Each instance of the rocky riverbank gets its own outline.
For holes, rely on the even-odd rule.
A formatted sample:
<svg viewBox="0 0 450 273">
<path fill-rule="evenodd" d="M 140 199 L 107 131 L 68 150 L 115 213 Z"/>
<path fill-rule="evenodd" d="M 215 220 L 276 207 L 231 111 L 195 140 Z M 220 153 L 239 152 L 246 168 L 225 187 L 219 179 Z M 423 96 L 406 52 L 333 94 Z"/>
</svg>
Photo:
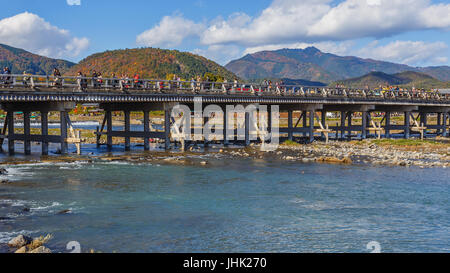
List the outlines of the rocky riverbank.
<svg viewBox="0 0 450 273">
<path fill-rule="evenodd" d="M 71 156 L 51 156 L 33 160 L 15 159 L 1 162 L 0 165 L 7 165 L 37 163 L 78 162 L 83 161 L 87 162 L 102 161 L 109 162 L 122 161 L 136 163 L 154 163 L 161 164 L 208 165 L 208 159 L 218 158 L 222 157 L 279 160 L 302 163 L 317 163 L 396 166 L 428 168 L 450 168 L 450 142 L 446 140 L 400 140 L 371 140 L 344 142 L 337 141 L 326 144 L 322 142 L 315 142 L 311 144 L 300 144 L 288 141 L 280 145 L 276 151 L 268 152 L 261 151 L 260 145 L 254 144 L 248 147 L 239 147 L 225 148 L 220 145 L 211 145 L 205 150 L 200 146 L 190 147 L 189 151 L 183 152 L 176 150 L 169 152 L 158 150 L 150 152 L 137 152 L 118 154 Z"/>
<path fill-rule="evenodd" d="M 51 235 L 43 236 L 36 238 L 32 238 L 25 235 L 18 235 L 18 236 L 10 240 L 7 244 L 8 247 L 16 253 L 36 253 L 41 254 L 52 253 L 52 251 L 44 245 L 53 237 Z"/>
<path fill-rule="evenodd" d="M 437 167 L 445 168 L 450 167 L 450 143 L 442 141 L 401 140 L 400 140 L 367 140 L 363 141 L 341 142 L 330 142 L 329 144 L 317 143 L 309 145 L 281 145 L 278 153 L 284 160 L 296 160 L 304 162 L 319 162 L 332 163 L 355 164 L 382 165 L 411 167 L 415 166 L 420 168 Z"/>
<path fill-rule="evenodd" d="M 207 165 L 207 157 L 240 157 L 256 159 L 263 159 L 280 160 L 303 163 L 311 163 L 352 164 L 379 165 L 413 167 L 428 168 L 434 167 L 443 168 L 450 167 L 450 143 L 443 141 L 397 140 L 366 140 L 364 141 L 340 142 L 331 142 L 327 144 L 320 142 L 316 142 L 312 144 L 299 144 L 292 142 L 287 142 L 279 146 L 278 150 L 271 152 L 262 152 L 259 145 L 254 145 L 244 148 L 224 148 L 212 145 L 210 150 L 203 151 L 201 148 L 191 148 L 189 152 L 181 153 L 161 153 L 145 154 L 133 156 L 128 155 L 114 156 L 100 156 L 98 160 L 111 161 L 154 162 L 165 164 L 194 164 Z M 199 154 L 204 154 L 206 157 L 201 157 L 202 160 L 197 159 Z"/>
</svg>

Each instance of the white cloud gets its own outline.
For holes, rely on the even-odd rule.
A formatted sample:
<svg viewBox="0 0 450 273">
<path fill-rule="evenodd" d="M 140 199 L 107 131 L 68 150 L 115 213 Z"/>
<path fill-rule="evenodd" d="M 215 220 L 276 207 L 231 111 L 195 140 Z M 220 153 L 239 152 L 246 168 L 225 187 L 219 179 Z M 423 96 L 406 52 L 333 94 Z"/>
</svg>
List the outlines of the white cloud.
<svg viewBox="0 0 450 273">
<path fill-rule="evenodd" d="M 202 23 L 196 23 L 190 20 L 184 18 L 180 15 L 176 15 L 172 16 L 166 16 L 162 19 L 158 25 L 138 35 L 136 41 L 139 45 L 150 46 L 162 46 L 173 47 L 179 45 L 186 38 L 195 36 L 199 36 L 205 27 Z"/>
<path fill-rule="evenodd" d="M 72 6 L 75 5 L 81 5 L 81 0 L 67 0 L 67 4 Z"/>
<path fill-rule="evenodd" d="M 378 45 L 378 41 L 374 41 L 367 46 L 359 50 L 357 54 L 362 57 L 388 61 L 417 66 L 420 65 L 438 65 L 447 63 L 446 50 L 447 52 L 448 47 L 445 43 L 441 42 L 406 41 L 395 41 L 385 45 Z"/>
<path fill-rule="evenodd" d="M 245 54 L 263 50 L 273 50 L 283 48 L 304 48 L 308 46 L 314 46 L 323 51 L 341 55 L 358 55 L 354 50 L 354 41 L 369 38 L 381 39 L 410 31 L 418 31 L 432 29 L 441 30 L 445 32 L 450 30 L 450 3 L 435 4 L 430 0 L 344 0 L 339 2 L 332 0 L 273 0 L 269 6 L 256 16 L 250 16 L 241 12 L 235 13 L 226 18 L 218 17 L 208 22 L 197 22 L 183 18 L 181 15 L 167 16 L 162 19 L 159 24 L 139 35 L 136 40 L 138 44 L 149 46 L 179 46 L 186 38 L 194 38 L 199 40 L 198 48 L 194 52 L 213 58 L 221 63 L 235 55 L 238 49 Z M 426 54 L 420 48 L 426 48 L 431 51 L 428 56 L 434 60 L 428 62 L 436 63 L 444 60 L 442 48 L 443 43 L 432 43 L 416 42 L 411 50 L 406 50 L 408 42 L 401 43 L 389 44 L 393 50 L 402 47 L 406 52 L 391 55 L 392 60 L 387 53 L 388 47 L 383 51 L 380 46 L 372 48 L 379 56 L 391 61 L 399 61 L 410 64 L 425 63 Z M 370 46 L 367 51 L 360 51 L 369 57 Z M 408 57 L 408 52 L 417 52 Z"/>
<path fill-rule="evenodd" d="M 431 4 L 430 0 L 346 0 L 333 7 L 331 0 L 274 0 L 271 5 L 255 18 L 246 17 L 245 25 L 235 25 L 230 18 L 212 23 L 201 37 L 202 44 L 215 44 L 236 43 L 246 46 L 251 46 L 265 44 L 284 43 L 297 41 L 314 42 L 329 40 L 340 40 L 355 39 L 365 37 L 385 37 L 411 30 L 436 29 L 448 29 L 450 25 L 450 4 Z M 241 14 L 244 18 L 246 14 Z"/>
<path fill-rule="evenodd" d="M 42 55 L 55 58 L 60 58 L 75 57 L 88 48 L 89 44 L 89 40 L 86 38 L 81 38 L 73 37 L 68 30 L 60 29 L 47 22 L 42 18 L 32 13 L 25 12 L 14 16 L 0 20 L 0 42 L 15 47 L 22 48 L 31 52 Z"/>
</svg>

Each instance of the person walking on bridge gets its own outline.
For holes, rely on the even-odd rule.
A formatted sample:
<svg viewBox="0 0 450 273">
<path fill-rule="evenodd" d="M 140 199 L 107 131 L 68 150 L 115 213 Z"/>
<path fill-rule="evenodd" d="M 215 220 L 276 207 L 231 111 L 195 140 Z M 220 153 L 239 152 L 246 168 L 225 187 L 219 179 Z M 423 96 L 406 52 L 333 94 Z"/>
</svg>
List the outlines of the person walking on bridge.
<svg viewBox="0 0 450 273">
<path fill-rule="evenodd" d="M 97 88 L 97 80 L 98 74 L 95 69 L 94 71 L 93 69 L 92 76 L 92 83 L 94 88 Z"/>
<path fill-rule="evenodd" d="M 117 78 L 114 72 L 111 77 L 112 78 L 111 85 L 114 90 L 117 86 L 118 84 L 118 82 Z"/>
<path fill-rule="evenodd" d="M 58 68 L 54 68 L 53 72 L 54 82 L 54 87 L 62 86 L 61 78 L 61 74 Z"/>
<path fill-rule="evenodd" d="M 32 79 L 31 74 L 27 73 L 27 72 L 28 71 L 24 71 L 23 74 L 22 82 L 23 84 L 26 88 L 31 85 L 31 87 L 35 88 L 34 87 L 33 77 Z"/>
<path fill-rule="evenodd" d="M 80 92 L 84 90 L 84 82 L 85 80 L 83 79 L 83 75 L 81 71 L 80 70 L 77 74 L 77 81 L 78 91 L 80 91 Z"/>
<path fill-rule="evenodd" d="M 10 82 L 11 77 L 7 75 L 10 75 L 11 73 L 10 69 L 8 67 L 4 67 L 3 71 L 3 75 L 2 80 L 3 84 L 7 85 L 11 83 Z"/>
</svg>

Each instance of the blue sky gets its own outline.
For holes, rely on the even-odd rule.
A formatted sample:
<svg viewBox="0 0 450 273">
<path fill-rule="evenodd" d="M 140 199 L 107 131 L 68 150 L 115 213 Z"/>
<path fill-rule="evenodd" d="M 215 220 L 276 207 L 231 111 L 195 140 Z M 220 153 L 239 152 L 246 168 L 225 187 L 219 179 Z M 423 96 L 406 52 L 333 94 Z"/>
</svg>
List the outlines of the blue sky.
<svg viewBox="0 0 450 273">
<path fill-rule="evenodd" d="M 0 42 L 25 49 L 37 54 L 77 61 L 93 53 L 107 50 L 148 46 L 175 49 L 197 53 L 223 64 L 229 61 L 257 51 L 284 48 L 302 48 L 313 45 L 324 51 L 342 55 L 352 55 L 408 64 L 413 66 L 450 65 L 450 0 L 344 0 L 339 1 L 325 0 L 230 0 L 225 2 L 216 0 L 177 0 L 155 1 L 132 0 L 128 1 L 100 0 L 18 0 L 10 1 L 0 0 Z"/>
</svg>

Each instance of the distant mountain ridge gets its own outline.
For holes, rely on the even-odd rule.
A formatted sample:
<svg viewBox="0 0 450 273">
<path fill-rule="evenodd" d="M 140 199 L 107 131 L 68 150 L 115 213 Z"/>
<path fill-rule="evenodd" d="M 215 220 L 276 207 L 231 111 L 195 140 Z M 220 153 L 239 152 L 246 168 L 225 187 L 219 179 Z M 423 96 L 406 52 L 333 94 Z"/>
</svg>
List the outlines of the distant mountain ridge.
<svg viewBox="0 0 450 273">
<path fill-rule="evenodd" d="M 283 49 L 272 51 L 263 51 L 247 55 L 237 60 L 232 61 L 224 66 L 229 70 L 246 79 L 275 78 L 281 78 L 302 79 L 329 83 L 334 81 L 361 76 L 376 71 L 391 74 L 407 71 L 423 72 L 443 81 L 450 81 L 450 67 L 446 66 L 426 67 L 421 68 L 413 67 L 407 65 L 350 56 L 340 56 L 329 53 L 325 53 L 314 47 L 309 47 L 304 49 Z"/>
<path fill-rule="evenodd" d="M 57 67 L 62 73 L 68 70 L 76 64 L 65 60 L 54 59 L 42 56 L 28 52 L 22 49 L 17 48 L 2 44 L 0 44 L 0 65 L 1 69 L 8 66 L 13 74 L 21 74 L 25 71 L 28 73 L 39 75 L 44 75 L 51 74 L 54 68 Z"/>
<path fill-rule="evenodd" d="M 193 77 L 199 76 L 203 76 L 207 73 L 230 80 L 237 78 L 237 76 L 218 64 L 204 57 L 190 53 L 164 49 L 152 48 L 137 48 L 133 49 L 113 50 L 94 54 L 84 59 L 70 69 L 66 74 L 75 75 L 78 71 L 82 71 L 86 75 L 91 75 L 92 71 L 95 70 L 102 73 L 104 77 L 109 77 L 114 73 L 118 77 L 124 74 L 131 76 L 138 73 L 141 78 L 166 78 L 168 75 L 175 74 L 185 80 L 189 80 Z"/>
<path fill-rule="evenodd" d="M 344 80 L 335 82 L 331 84 L 332 86 L 338 84 L 344 85 L 348 87 L 356 87 L 363 88 L 367 86 L 370 88 L 376 88 L 380 86 L 396 86 L 422 88 L 450 88 L 450 82 L 446 82 L 440 81 L 436 79 L 431 76 L 424 73 L 412 71 L 400 72 L 402 73 L 389 74 L 381 72 L 371 72 L 363 76 Z"/>
</svg>

